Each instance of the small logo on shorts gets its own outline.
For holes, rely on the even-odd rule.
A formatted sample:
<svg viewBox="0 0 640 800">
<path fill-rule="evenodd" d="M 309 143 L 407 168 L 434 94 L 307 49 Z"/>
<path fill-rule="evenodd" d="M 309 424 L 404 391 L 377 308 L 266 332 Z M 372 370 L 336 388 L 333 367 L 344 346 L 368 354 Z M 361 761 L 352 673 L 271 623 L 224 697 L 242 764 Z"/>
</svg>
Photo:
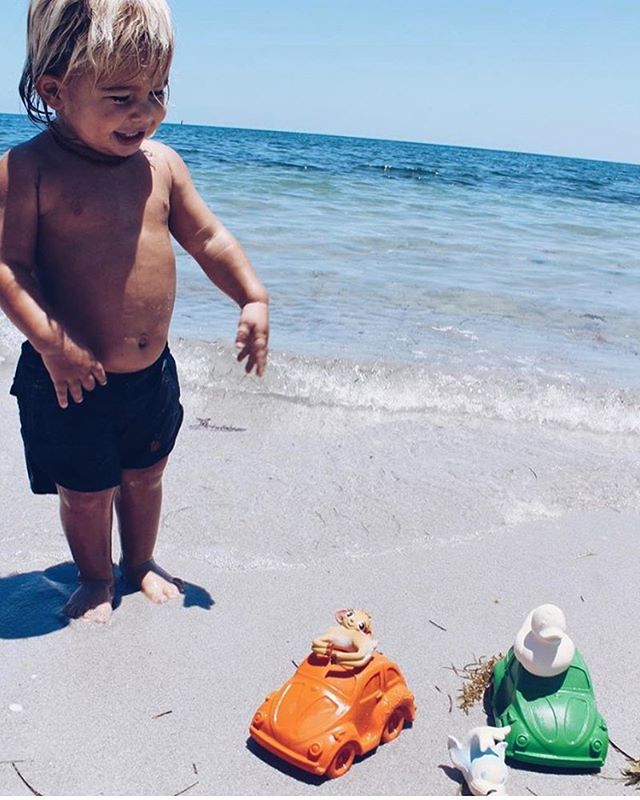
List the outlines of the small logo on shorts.
<svg viewBox="0 0 640 800">
<path fill-rule="evenodd" d="M 158 440 L 153 440 L 150 444 L 150 451 L 153 452 L 157 452 L 160 448 L 162 443 Z"/>
</svg>

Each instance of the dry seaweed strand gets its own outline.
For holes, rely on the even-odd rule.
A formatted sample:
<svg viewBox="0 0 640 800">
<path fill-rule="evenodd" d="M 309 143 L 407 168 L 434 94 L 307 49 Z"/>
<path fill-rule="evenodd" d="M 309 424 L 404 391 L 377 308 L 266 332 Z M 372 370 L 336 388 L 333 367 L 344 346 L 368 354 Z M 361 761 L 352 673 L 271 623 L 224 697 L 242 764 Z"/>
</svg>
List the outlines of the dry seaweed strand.
<svg viewBox="0 0 640 800">
<path fill-rule="evenodd" d="M 628 760 L 632 762 L 637 761 L 629 753 L 624 750 L 614 741 L 610 737 L 609 742 L 610 746 L 622 755 Z"/>
<path fill-rule="evenodd" d="M 180 791 L 175 793 L 174 796 L 179 796 L 185 793 L 192 788 L 197 785 L 198 785 L 199 781 L 196 781 L 190 785 Z"/>
<path fill-rule="evenodd" d="M 626 786 L 630 786 L 632 785 L 639 789 L 640 789 L 640 759 L 635 759 L 627 752 L 620 747 L 617 743 L 610 739 L 609 742 L 612 748 L 614 749 L 626 758 L 628 762 L 627 768 L 621 770 L 622 776 L 624 777 Z"/>
<path fill-rule="evenodd" d="M 494 665 L 505 656 L 501 653 L 488 658 L 484 656 L 477 658 L 472 662 L 459 669 L 453 668 L 454 673 L 465 679 L 463 684 L 458 691 L 457 704 L 467 715 L 472 707 L 482 701 L 485 692 L 491 681 Z"/>
<path fill-rule="evenodd" d="M 20 779 L 24 784 L 31 792 L 34 796 L 42 796 L 42 793 L 39 792 L 26 780 L 17 767 L 15 762 L 12 761 L 11 763 L 15 771 Z"/>
</svg>

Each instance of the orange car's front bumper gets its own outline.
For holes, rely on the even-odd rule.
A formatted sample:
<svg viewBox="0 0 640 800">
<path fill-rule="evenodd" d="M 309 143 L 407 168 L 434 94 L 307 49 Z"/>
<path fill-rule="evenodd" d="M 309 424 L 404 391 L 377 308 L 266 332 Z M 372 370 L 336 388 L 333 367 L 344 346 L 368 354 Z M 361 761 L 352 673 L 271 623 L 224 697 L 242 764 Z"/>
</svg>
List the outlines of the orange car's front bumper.
<svg viewBox="0 0 640 800">
<path fill-rule="evenodd" d="M 305 771 L 318 775 L 323 775 L 328 767 L 322 762 L 325 760 L 317 761 L 313 761 L 286 747 L 263 731 L 252 725 L 250 727 L 250 735 L 260 745 L 273 754 L 281 758 L 291 764 Z"/>
</svg>

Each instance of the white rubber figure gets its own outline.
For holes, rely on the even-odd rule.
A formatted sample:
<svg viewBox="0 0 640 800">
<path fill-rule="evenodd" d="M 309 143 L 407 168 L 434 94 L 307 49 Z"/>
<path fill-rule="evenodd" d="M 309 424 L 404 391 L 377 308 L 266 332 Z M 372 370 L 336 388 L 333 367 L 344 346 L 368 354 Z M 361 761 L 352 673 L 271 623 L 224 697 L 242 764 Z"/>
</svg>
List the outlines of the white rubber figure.
<svg viewBox="0 0 640 800">
<path fill-rule="evenodd" d="M 453 736 L 448 736 L 448 748 L 452 763 L 462 774 L 473 796 L 485 796 L 489 794 L 506 795 L 505 786 L 508 775 L 508 769 L 505 763 L 505 753 L 507 745 L 504 740 L 511 730 L 510 726 L 500 727 L 483 726 L 472 728 L 460 742 Z"/>
<path fill-rule="evenodd" d="M 566 632 L 566 618 L 561 609 L 551 604 L 544 604 L 531 611 L 516 636 L 514 644 L 514 654 L 522 666 L 531 674 L 541 677 L 553 677 L 566 671 L 572 663 L 575 652 L 575 645 Z"/>
</svg>

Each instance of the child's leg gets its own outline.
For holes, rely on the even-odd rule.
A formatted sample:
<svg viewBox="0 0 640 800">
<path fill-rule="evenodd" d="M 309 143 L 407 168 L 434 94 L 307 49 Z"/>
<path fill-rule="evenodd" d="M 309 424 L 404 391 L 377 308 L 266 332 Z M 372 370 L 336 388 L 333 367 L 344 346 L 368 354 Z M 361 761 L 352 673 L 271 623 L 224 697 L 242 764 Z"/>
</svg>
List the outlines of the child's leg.
<svg viewBox="0 0 640 800">
<path fill-rule="evenodd" d="M 64 607 L 65 614 L 73 618 L 81 618 L 94 622 L 107 622 L 111 615 L 114 590 L 111 549 L 112 509 L 115 489 L 93 492 L 81 492 L 68 489 L 58 485 L 61 522 L 74 560 L 79 570 L 80 586 L 72 595 Z"/>
<path fill-rule="evenodd" d="M 180 579 L 174 578 L 154 562 L 153 555 L 159 527 L 162 498 L 162 476 L 168 458 L 166 457 L 150 467 L 142 469 L 123 469 L 121 475 L 121 483 L 115 498 L 115 505 L 118 518 L 122 552 L 121 566 L 125 577 L 153 601 L 158 603 L 162 603 L 179 595 L 183 588 Z"/>
</svg>

